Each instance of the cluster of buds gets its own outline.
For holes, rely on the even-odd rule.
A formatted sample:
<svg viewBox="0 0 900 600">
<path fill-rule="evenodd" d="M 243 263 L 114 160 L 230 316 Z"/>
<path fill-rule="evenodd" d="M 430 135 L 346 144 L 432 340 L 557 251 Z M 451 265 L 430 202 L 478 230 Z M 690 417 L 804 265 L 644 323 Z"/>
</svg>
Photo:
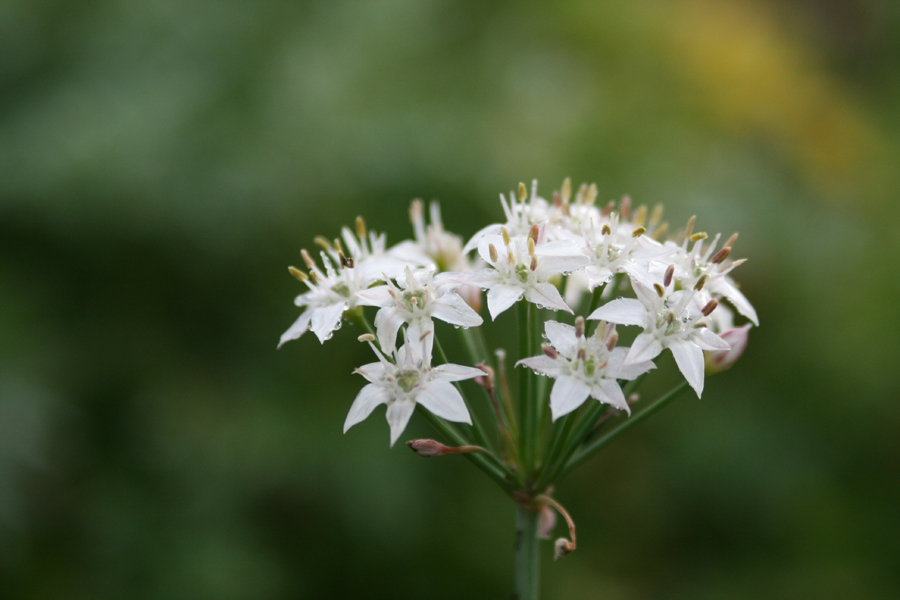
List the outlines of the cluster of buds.
<svg viewBox="0 0 900 600">
<path fill-rule="evenodd" d="M 687 384 L 700 396 L 707 375 L 730 367 L 745 349 L 750 325 L 758 325 L 757 313 L 732 278 L 732 271 L 745 261 L 731 259 L 737 234 L 718 247 L 721 236 L 695 231 L 696 218 L 670 237 L 660 208 L 632 207 L 630 198 L 597 207 L 597 186 L 582 185 L 574 195 L 568 178 L 549 202 L 538 194 L 537 183 L 500 196 L 505 221 L 485 226 L 466 242 L 444 229 L 438 204 L 431 203 L 427 224 L 423 202 L 415 200 L 410 209 L 414 238 L 392 246 L 357 219 L 355 232 L 345 227 L 337 239 L 318 238 L 320 264 L 305 249 L 301 253 L 306 270 L 289 267 L 290 273 L 308 288 L 294 300 L 303 311 L 278 344 L 301 337 L 309 329 L 324 344 L 346 319 L 365 330 L 359 339 L 369 344 L 378 360 L 355 370 L 368 381 L 351 405 L 344 427 L 345 432 L 385 403 L 391 446 L 398 440 L 417 406 L 452 446 L 433 440 L 414 440 L 407 444 L 420 456 L 464 454 L 529 506 L 544 513 L 556 508 L 570 524 L 571 539 L 557 542 L 558 556 L 575 549 L 574 525 L 566 512 L 548 493 L 553 479 L 598 445 L 590 437 L 615 414 L 630 415 L 636 387 L 665 350 L 670 351 Z M 503 349 L 490 354 L 483 338 L 480 294 L 485 292 L 492 322 L 516 305 L 519 321 L 518 386 L 511 385 Z M 469 354 L 460 364 L 448 362 L 437 340 L 436 320 L 459 328 Z M 471 378 L 481 386 L 488 401 L 480 411 L 459 383 Z M 629 347 L 619 344 L 628 327 L 637 328 Z M 372 328 L 365 307 L 377 307 Z M 476 415 L 481 412 L 494 426 L 482 426 Z M 553 379 L 549 394 L 540 377 Z M 735 327 L 738 314 L 749 323 Z"/>
</svg>

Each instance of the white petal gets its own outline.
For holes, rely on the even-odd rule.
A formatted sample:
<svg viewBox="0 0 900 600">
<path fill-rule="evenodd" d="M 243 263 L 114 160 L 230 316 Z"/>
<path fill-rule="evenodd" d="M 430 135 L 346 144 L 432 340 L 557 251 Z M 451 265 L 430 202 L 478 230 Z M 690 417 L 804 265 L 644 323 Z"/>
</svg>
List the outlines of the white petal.
<svg viewBox="0 0 900 600">
<path fill-rule="evenodd" d="M 545 334 L 551 346 L 565 356 L 572 358 L 577 351 L 576 331 L 574 327 L 570 325 L 554 321 L 547 321 L 545 324 Z"/>
<path fill-rule="evenodd" d="M 390 427 L 391 448 L 405 429 L 412 414 L 415 408 L 415 402 L 408 400 L 399 400 L 388 404 L 386 412 L 386 418 Z"/>
<path fill-rule="evenodd" d="M 472 250 L 479 246 L 479 243 L 483 237 L 499 232 L 502 225 L 500 224 L 491 224 L 477 232 L 473 236 L 467 243 L 463 249 L 463 253 L 467 254 Z"/>
<path fill-rule="evenodd" d="M 485 373 L 479 369 L 472 367 L 448 363 L 435 367 L 432 371 L 435 375 L 435 377 L 445 381 L 459 381 L 485 375 Z"/>
<path fill-rule="evenodd" d="M 693 388 L 699 397 L 701 397 L 704 385 L 704 358 L 702 350 L 696 345 L 685 340 L 677 340 L 669 344 L 669 347 L 672 352 L 678 367 L 691 387 Z"/>
<path fill-rule="evenodd" d="M 757 314 L 755 310 L 747 299 L 729 279 L 724 277 L 714 281 L 714 285 L 711 289 L 716 292 L 720 293 L 728 299 L 739 313 L 750 319 L 757 327 L 759 324 Z"/>
<path fill-rule="evenodd" d="M 608 322 L 624 325 L 631 325 L 644 326 L 648 313 L 644 305 L 640 300 L 629 298 L 618 298 L 607 303 L 597 309 L 587 317 L 591 320 L 604 320 Z"/>
<path fill-rule="evenodd" d="M 493 320 L 496 320 L 497 316 L 505 311 L 518 301 L 522 296 L 524 292 L 522 288 L 505 284 L 500 284 L 491 287 L 487 295 L 487 300 L 489 312 Z"/>
<path fill-rule="evenodd" d="M 624 361 L 624 366 L 651 360 L 657 356 L 662 352 L 663 348 L 662 344 L 656 336 L 651 334 L 643 333 L 637 336 Z"/>
<path fill-rule="evenodd" d="M 483 319 L 456 293 L 448 293 L 435 300 L 432 304 L 432 316 L 438 319 L 451 324 L 464 327 L 479 326 L 483 323 Z"/>
<path fill-rule="evenodd" d="M 592 386 L 592 395 L 599 401 L 625 411 L 630 415 L 630 409 L 623 392 L 618 383 L 613 379 L 601 379 Z"/>
<path fill-rule="evenodd" d="M 434 325 L 430 318 L 424 317 L 420 317 L 415 319 L 408 324 L 407 333 L 408 344 L 413 346 L 416 350 L 416 354 L 421 358 L 424 364 L 431 365 L 434 340 Z"/>
<path fill-rule="evenodd" d="M 378 311 L 375 318 L 375 325 L 378 336 L 379 343 L 383 351 L 389 354 L 396 348 L 396 339 L 399 328 L 404 323 L 404 319 L 400 312 L 395 307 L 385 307 Z"/>
<path fill-rule="evenodd" d="M 541 355 L 519 360 L 516 364 L 517 367 L 521 365 L 547 376 L 554 377 L 560 376 L 561 368 L 558 361 L 551 358 L 545 355 Z"/>
<path fill-rule="evenodd" d="M 281 337 L 278 346 L 279 349 L 285 342 L 299 338 L 307 331 L 312 314 L 312 310 L 305 310 L 300 316 Z"/>
<path fill-rule="evenodd" d="M 529 301 L 541 307 L 550 308 L 556 310 L 563 310 L 573 315 L 572 309 L 565 303 L 556 286 L 548 282 L 534 284 L 534 286 L 525 289 L 525 298 Z"/>
<path fill-rule="evenodd" d="M 489 288 L 496 284 L 499 276 L 498 271 L 492 268 L 483 268 L 464 272 L 452 274 L 454 279 L 462 285 L 470 285 L 485 289 Z"/>
<path fill-rule="evenodd" d="M 370 382 L 377 382 L 381 380 L 385 373 L 385 367 L 383 362 L 374 362 L 362 366 L 355 369 L 355 372 L 361 375 Z"/>
<path fill-rule="evenodd" d="M 351 407 L 344 423 L 343 432 L 346 433 L 351 427 L 367 418 L 372 412 L 377 405 L 386 403 L 390 397 L 389 389 L 383 386 L 374 384 L 368 384 L 361 389 Z"/>
<path fill-rule="evenodd" d="M 730 344 L 715 333 L 704 327 L 703 328 L 694 329 L 691 341 L 703 350 L 718 351 L 727 351 L 731 350 Z"/>
<path fill-rule="evenodd" d="M 346 308 L 346 302 L 339 302 L 331 305 L 324 306 L 313 311 L 311 322 L 311 329 L 317 336 L 322 344 L 331 337 L 334 331 L 340 327 L 342 314 Z"/>
<path fill-rule="evenodd" d="M 587 266 L 584 271 L 587 278 L 588 286 L 591 290 L 607 283 L 612 278 L 614 274 L 609 268 L 605 267 Z"/>
<path fill-rule="evenodd" d="M 500 257 L 505 260 L 507 252 L 503 239 L 500 235 L 485 235 L 478 243 L 478 252 L 484 262 L 493 265 L 495 261 L 490 260 L 490 245 L 494 246 Z"/>
<path fill-rule="evenodd" d="M 386 285 L 380 285 L 372 288 L 362 290 L 357 293 L 358 304 L 369 306 L 385 307 L 394 302 L 389 290 L 390 288 Z"/>
<path fill-rule="evenodd" d="M 433 414 L 446 420 L 471 424 L 471 418 L 463 399 L 455 387 L 446 381 L 438 380 L 433 380 L 422 386 L 416 395 L 416 401 L 421 404 Z"/>
<path fill-rule="evenodd" d="M 558 378 L 552 387 L 550 398 L 552 418 L 554 421 L 563 416 L 573 411 L 583 404 L 585 400 L 589 397 L 591 390 L 590 386 L 584 382 L 573 377 L 564 375 Z"/>
</svg>

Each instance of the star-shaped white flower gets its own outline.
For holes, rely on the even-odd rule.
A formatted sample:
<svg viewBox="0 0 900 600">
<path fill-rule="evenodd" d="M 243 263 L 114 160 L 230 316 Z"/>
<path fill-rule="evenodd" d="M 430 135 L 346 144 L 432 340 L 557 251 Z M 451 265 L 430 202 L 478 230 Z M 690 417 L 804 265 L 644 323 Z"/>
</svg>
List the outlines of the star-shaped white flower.
<svg viewBox="0 0 900 600">
<path fill-rule="evenodd" d="M 367 418 L 378 404 L 387 404 L 386 417 L 390 427 L 390 444 L 393 446 L 405 428 L 418 402 L 435 415 L 446 420 L 471 424 L 471 418 L 461 395 L 451 383 L 484 375 L 483 370 L 454 364 L 444 364 L 433 368 L 407 343 L 393 355 L 395 362 L 390 361 L 370 342 L 371 347 L 380 360 L 355 369 L 370 383 L 363 387 L 352 404 L 344 424 L 344 434 L 352 427 Z"/>
<path fill-rule="evenodd" d="M 323 238 L 316 240 L 323 249 L 320 253 L 324 270 L 317 265 L 306 250 L 302 250 L 303 259 L 309 271 L 308 275 L 291 266 L 290 272 L 308 286 L 310 290 L 295 297 L 295 305 L 306 308 L 292 325 L 281 337 L 278 347 L 289 341 L 298 338 L 311 329 L 322 343 L 331 338 L 333 332 L 340 327 L 343 313 L 360 305 L 359 292 L 366 289 L 385 274 L 389 277 L 397 277 L 408 263 L 388 255 L 385 250 L 386 238 L 384 234 L 378 235 L 371 231 L 367 233 L 362 220 L 357 219 L 357 237 L 346 227 L 342 229 L 343 244 L 336 239 L 333 245 Z"/>
<path fill-rule="evenodd" d="M 479 254 L 491 267 L 460 274 L 455 278 L 460 282 L 475 285 L 488 290 L 487 298 L 488 308 L 493 319 L 523 298 L 539 306 L 573 313 L 564 301 L 555 285 L 547 280 L 553 275 L 571 272 L 584 266 L 588 261 L 572 242 L 562 241 L 535 244 L 535 239 L 540 239 L 539 226 L 533 226 L 527 238 L 511 238 L 505 229 L 501 227 L 501 235 L 485 235 L 478 245 Z"/>
<path fill-rule="evenodd" d="M 516 366 L 523 365 L 541 374 L 555 379 L 550 396 L 551 413 L 554 421 L 580 407 L 589 396 L 601 402 L 630 413 L 629 406 L 617 379 L 632 380 L 656 366 L 650 360 L 625 365 L 624 359 L 629 349 L 614 347 L 618 338 L 614 325 L 608 328 L 604 322 L 598 326 L 593 336 L 586 336 L 584 330 L 584 318 L 578 317 L 575 327 L 554 321 L 545 322 L 545 336 L 550 344 L 544 346 L 544 354 L 520 360 Z"/>
<path fill-rule="evenodd" d="M 639 299 L 620 298 L 603 305 L 590 315 L 588 319 L 599 319 L 623 325 L 634 325 L 644 327 L 644 332 L 638 335 L 625 359 L 625 364 L 629 365 L 653 359 L 667 348 L 671 350 L 680 370 L 700 398 L 704 384 L 704 359 L 703 350 L 730 350 L 730 345 L 709 329 L 709 314 L 717 307 L 717 301 L 711 300 L 702 306 L 697 303 L 697 289 L 674 291 L 673 272 L 675 267 L 670 265 L 665 274 L 662 286 L 658 282 L 650 289 L 637 280 L 632 280 L 632 286 Z M 702 282 L 696 286 L 702 289 Z"/>
<path fill-rule="evenodd" d="M 434 275 L 434 269 L 422 269 L 414 273 L 407 267 L 403 276 L 397 279 L 398 287 L 387 278 L 387 285 L 375 287 L 359 292 L 360 304 L 381 307 L 374 319 L 382 351 L 389 353 L 394 350 L 397 334 L 403 323 L 407 324 L 407 339 L 424 341 L 424 360 L 430 363 L 434 338 L 432 317 L 456 326 L 467 327 L 480 326 L 484 320 L 453 290 L 460 285 L 450 274 Z"/>
</svg>

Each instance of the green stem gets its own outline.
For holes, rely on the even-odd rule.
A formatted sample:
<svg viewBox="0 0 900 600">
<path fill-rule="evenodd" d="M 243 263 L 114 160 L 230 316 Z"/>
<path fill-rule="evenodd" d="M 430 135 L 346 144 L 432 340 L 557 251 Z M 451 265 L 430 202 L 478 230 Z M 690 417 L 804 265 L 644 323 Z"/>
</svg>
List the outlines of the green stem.
<svg viewBox="0 0 900 600">
<path fill-rule="evenodd" d="M 521 421 L 519 446 L 522 463 L 526 476 L 530 474 L 534 466 L 534 460 L 535 430 L 532 391 L 532 370 L 523 367 L 519 369 L 518 404 L 518 413 Z M 531 320 L 531 303 L 523 300 L 517 304 L 519 345 L 518 360 L 529 357 L 533 346 Z"/>
<path fill-rule="evenodd" d="M 484 430 L 476 413 L 473 409 L 466 395 L 458 381 L 453 383 L 463 400 L 472 419 L 472 425 L 477 443 L 493 452 L 493 445 Z M 436 335 L 434 341 L 434 347 L 439 358 L 444 364 L 448 364 L 449 361 Z"/>
<path fill-rule="evenodd" d="M 489 453 L 464 453 L 463 455 L 495 481 L 506 491 L 510 492 L 509 472 L 493 454 Z M 444 421 L 431 413 L 421 405 L 417 405 L 416 409 L 431 425 L 453 445 L 458 446 L 469 445 L 467 440 L 454 428 Z"/>
<path fill-rule="evenodd" d="M 628 419 L 608 433 L 587 445 L 570 459 L 568 461 L 560 472 L 560 476 L 566 473 L 580 464 L 598 450 L 614 440 L 620 435 L 662 408 L 687 387 L 688 382 L 684 381 L 645 409 Z"/>
<path fill-rule="evenodd" d="M 538 600 L 539 596 L 540 564 L 538 528 L 539 511 L 517 505 L 516 559 L 515 590 L 514 599 L 519 600 Z"/>
<path fill-rule="evenodd" d="M 570 432 L 574 418 L 571 412 L 562 418 L 562 420 L 552 424 L 551 429 L 551 437 L 547 454 L 540 475 L 536 484 L 535 489 L 541 493 L 551 481 L 550 478 L 557 467 L 561 454 L 563 453 L 564 443 Z"/>
</svg>

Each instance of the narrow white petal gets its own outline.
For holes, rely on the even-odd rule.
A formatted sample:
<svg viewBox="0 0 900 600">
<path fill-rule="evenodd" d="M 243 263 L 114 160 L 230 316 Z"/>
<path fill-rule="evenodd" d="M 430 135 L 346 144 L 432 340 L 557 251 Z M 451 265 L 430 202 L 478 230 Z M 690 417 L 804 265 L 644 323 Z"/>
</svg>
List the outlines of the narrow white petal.
<svg viewBox="0 0 900 600">
<path fill-rule="evenodd" d="M 706 328 L 695 329 L 691 341 L 703 350 L 718 351 L 727 351 L 731 350 L 730 344 L 718 335 Z"/>
<path fill-rule="evenodd" d="M 479 243 L 483 237 L 499 232 L 502 225 L 500 224 L 491 224 L 477 232 L 473 236 L 466 244 L 462 253 L 467 254 L 472 250 L 479 246 Z"/>
<path fill-rule="evenodd" d="M 630 415 L 630 409 L 623 392 L 618 383 L 613 379 L 600 379 L 592 388 L 592 395 L 599 401 L 625 411 Z"/>
<path fill-rule="evenodd" d="M 554 421 L 580 407 L 589 396 L 591 391 L 591 387 L 584 382 L 573 377 L 564 375 L 558 378 L 555 382 L 551 391 L 550 399 L 552 418 Z"/>
<path fill-rule="evenodd" d="M 491 264 L 495 264 L 490 258 L 490 245 L 494 246 L 499 255 L 505 258 L 506 254 L 506 247 L 501 236 L 499 235 L 492 234 L 490 235 L 485 235 L 478 243 L 478 252 L 484 262 Z"/>
<path fill-rule="evenodd" d="M 377 405 L 386 403 L 390 396 L 389 390 L 385 386 L 370 383 L 363 387 L 358 394 L 351 407 L 344 423 L 343 432 L 346 433 L 351 427 L 367 418 L 372 412 Z"/>
<path fill-rule="evenodd" d="M 321 343 L 331 338 L 334 331 L 340 327 L 342 314 L 346 308 L 346 302 L 339 302 L 334 304 L 322 307 L 314 310 L 312 315 L 310 328 L 317 336 Z"/>
<path fill-rule="evenodd" d="M 300 316 L 281 337 L 278 346 L 279 349 L 285 342 L 299 338 L 308 330 L 309 324 L 312 314 L 312 310 L 305 310 Z"/>
<path fill-rule="evenodd" d="M 624 365 L 629 365 L 651 360 L 657 356 L 662 352 L 663 348 L 662 344 L 656 336 L 651 334 L 643 333 L 637 336 L 629 352 L 624 361 Z"/>
<path fill-rule="evenodd" d="M 355 369 L 355 372 L 361 375 L 370 382 L 376 382 L 381 380 L 385 373 L 385 367 L 383 362 L 374 362 L 362 366 Z"/>
<path fill-rule="evenodd" d="M 501 284 L 491 287 L 487 295 L 487 300 L 489 312 L 493 320 L 496 320 L 497 316 L 507 310 L 521 298 L 524 292 L 522 288 L 505 284 Z"/>
<path fill-rule="evenodd" d="M 544 354 L 538 356 L 522 359 L 517 362 L 515 366 L 524 366 L 547 376 L 556 377 L 561 374 L 561 368 L 557 360 L 552 359 Z"/>
<path fill-rule="evenodd" d="M 699 397 L 701 397 L 704 385 L 704 358 L 702 350 L 696 345 L 685 340 L 677 340 L 668 346 L 672 352 L 678 367 L 691 387 L 693 388 Z"/>
<path fill-rule="evenodd" d="M 556 286 L 548 282 L 533 284 L 535 285 L 526 289 L 524 295 L 527 300 L 541 307 L 550 308 L 556 310 L 563 310 L 573 315 L 572 309 L 565 303 Z"/>
<path fill-rule="evenodd" d="M 380 285 L 372 288 L 362 290 L 357 293 L 358 304 L 369 306 L 385 307 L 392 303 L 393 299 L 390 294 L 388 285 Z"/>
<path fill-rule="evenodd" d="M 429 382 L 420 388 L 416 396 L 416 401 L 421 404 L 433 414 L 446 420 L 471 424 L 471 418 L 463 399 L 455 387 L 446 381 L 437 379 Z"/>
<path fill-rule="evenodd" d="M 552 347 L 562 354 L 570 357 L 574 356 L 577 351 L 576 331 L 574 327 L 570 325 L 554 321 L 547 321 L 545 324 L 545 335 Z"/>
<path fill-rule="evenodd" d="M 405 429 L 412 414 L 415 408 L 415 402 L 411 400 L 398 400 L 388 404 L 386 412 L 386 418 L 390 427 L 391 448 Z"/>
<path fill-rule="evenodd" d="M 744 295 L 739 290 L 728 278 L 723 277 L 714 281 L 714 285 L 710 288 L 715 292 L 720 293 L 727 298 L 738 312 L 748 318 L 757 326 L 759 325 L 757 314 L 755 310 Z"/>
<path fill-rule="evenodd" d="M 435 375 L 435 377 L 445 381 L 459 381 L 485 375 L 485 373 L 479 369 L 472 367 L 448 363 L 435 367 L 432 371 Z"/>
<path fill-rule="evenodd" d="M 424 364 L 431 365 L 434 340 L 434 325 L 430 318 L 424 317 L 413 319 L 409 324 L 407 330 L 407 334 L 408 344 L 413 346 L 416 350 L 416 354 L 422 359 Z"/>
<path fill-rule="evenodd" d="M 399 328 L 404 323 L 404 319 L 400 312 L 395 307 L 385 307 L 378 311 L 375 318 L 375 325 L 378 336 L 379 343 L 383 351 L 389 354 L 396 348 L 396 339 Z"/>
<path fill-rule="evenodd" d="M 595 310 L 588 318 L 592 320 L 604 320 L 608 322 L 624 325 L 629 325 L 644 326 L 648 313 L 644 305 L 640 300 L 629 298 L 618 298 L 607 303 Z"/>
<path fill-rule="evenodd" d="M 605 284 L 613 277 L 614 273 L 609 268 L 605 267 L 587 266 L 584 271 L 587 278 L 588 286 L 591 290 Z"/>
<path fill-rule="evenodd" d="M 456 293 L 449 293 L 435 300 L 432 304 L 432 316 L 449 324 L 465 327 L 479 326 L 483 323 L 483 319 Z"/>
</svg>

